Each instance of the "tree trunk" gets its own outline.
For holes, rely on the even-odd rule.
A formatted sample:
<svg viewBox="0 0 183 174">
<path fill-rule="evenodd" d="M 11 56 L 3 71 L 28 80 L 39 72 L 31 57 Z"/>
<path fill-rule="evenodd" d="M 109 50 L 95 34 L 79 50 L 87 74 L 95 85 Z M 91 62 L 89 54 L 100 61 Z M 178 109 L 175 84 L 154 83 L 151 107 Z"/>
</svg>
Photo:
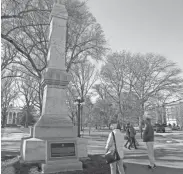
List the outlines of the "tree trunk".
<svg viewBox="0 0 183 174">
<path fill-rule="evenodd" d="M 80 116 L 81 120 L 81 125 L 80 123 L 81 127 L 81 131 L 83 131 L 83 105 L 81 105 L 80 108 L 80 114 L 81 118 Z"/>
<path fill-rule="evenodd" d="M 111 123 L 108 124 L 109 131 L 111 129 L 111 127 L 110 129 Z"/>
<path fill-rule="evenodd" d="M 28 128 L 28 108 L 26 111 L 25 124 L 25 128 Z"/>
<path fill-rule="evenodd" d="M 5 126 L 6 119 L 6 115 L 2 113 L 2 120 L 1 127 L 4 128 Z"/>
<path fill-rule="evenodd" d="M 90 137 L 91 129 L 91 125 L 89 125 L 89 135 Z"/>
<path fill-rule="evenodd" d="M 6 124 L 6 122 L 7 112 L 5 111 L 0 113 L 2 114 L 1 127 L 4 128 Z"/>
<path fill-rule="evenodd" d="M 141 113 L 139 119 L 139 127 L 141 135 L 141 140 L 143 138 L 142 135 L 143 131 L 142 127 L 142 123 L 144 112 L 144 103 L 141 103 Z"/>
</svg>

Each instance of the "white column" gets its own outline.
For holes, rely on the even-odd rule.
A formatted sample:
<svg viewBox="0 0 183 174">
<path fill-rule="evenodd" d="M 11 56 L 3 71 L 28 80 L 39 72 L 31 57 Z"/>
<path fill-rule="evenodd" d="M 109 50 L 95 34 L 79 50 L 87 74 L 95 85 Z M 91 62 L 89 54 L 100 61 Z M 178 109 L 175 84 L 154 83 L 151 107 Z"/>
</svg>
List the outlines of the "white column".
<svg viewBox="0 0 183 174">
<path fill-rule="evenodd" d="M 15 124 L 17 124 L 17 112 L 15 112 L 16 116 L 15 114 Z"/>
<path fill-rule="evenodd" d="M 12 120 L 12 124 L 16 124 L 14 122 L 16 115 L 15 110 L 13 113 Z"/>
<path fill-rule="evenodd" d="M 6 123 L 7 122 L 8 125 L 9 123 L 9 111 L 7 117 Z"/>
</svg>

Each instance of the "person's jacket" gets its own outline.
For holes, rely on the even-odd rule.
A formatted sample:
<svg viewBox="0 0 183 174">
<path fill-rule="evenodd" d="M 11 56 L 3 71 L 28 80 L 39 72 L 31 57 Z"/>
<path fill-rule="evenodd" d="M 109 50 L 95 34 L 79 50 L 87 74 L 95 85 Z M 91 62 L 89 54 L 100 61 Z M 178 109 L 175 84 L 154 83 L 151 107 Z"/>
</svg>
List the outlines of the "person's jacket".
<svg viewBox="0 0 183 174">
<path fill-rule="evenodd" d="M 126 129 L 126 136 L 129 137 L 130 137 L 130 130 L 128 126 Z"/>
<path fill-rule="evenodd" d="M 132 127 L 130 127 L 129 131 L 130 129 L 130 137 L 135 137 L 136 132 L 134 128 Z"/>
<path fill-rule="evenodd" d="M 117 150 L 121 159 L 125 158 L 124 157 L 123 145 L 124 143 L 124 136 L 120 131 L 119 129 L 114 129 L 113 131 L 114 133 L 116 142 Z M 111 132 L 108 137 L 108 138 L 105 149 L 114 150 L 115 148 L 114 142 L 113 139 L 112 132 Z"/>
<path fill-rule="evenodd" d="M 154 130 L 151 124 L 147 124 L 144 131 L 143 137 L 143 141 L 146 142 L 150 142 L 154 141 Z"/>
</svg>

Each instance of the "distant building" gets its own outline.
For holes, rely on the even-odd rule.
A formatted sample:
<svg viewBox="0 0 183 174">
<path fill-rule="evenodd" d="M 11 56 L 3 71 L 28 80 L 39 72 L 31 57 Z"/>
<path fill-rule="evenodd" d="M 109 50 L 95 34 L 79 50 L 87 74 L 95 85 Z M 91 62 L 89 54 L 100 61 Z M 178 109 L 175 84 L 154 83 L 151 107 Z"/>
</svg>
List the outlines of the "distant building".
<svg viewBox="0 0 183 174">
<path fill-rule="evenodd" d="M 21 119 L 23 115 L 23 111 L 22 108 L 18 107 L 13 107 L 15 106 L 10 105 L 7 111 L 8 111 L 6 122 L 6 126 L 9 127 L 17 126 L 21 125 Z M 33 109 L 32 108 L 32 112 L 31 112 L 34 116 L 37 121 L 39 117 L 37 110 Z"/>
<path fill-rule="evenodd" d="M 158 123 L 161 124 L 166 124 L 167 122 L 166 118 L 166 114 L 165 107 L 163 106 L 158 106 L 151 108 L 147 111 L 148 115 L 150 115 L 151 117 L 151 122 L 153 125 Z"/>
<path fill-rule="evenodd" d="M 182 128 L 183 124 L 182 126 L 183 122 L 183 101 L 178 101 L 180 102 L 176 102 L 169 104 L 166 105 L 166 114 L 167 124 L 172 124 L 170 125 L 177 124 L 175 125 L 179 124 Z"/>
<path fill-rule="evenodd" d="M 173 124 L 177 125 L 177 124 L 183 127 L 183 101 L 177 101 L 179 102 L 175 102 L 168 104 L 166 104 L 162 106 L 156 106 L 152 108 L 147 111 L 149 115 L 151 115 L 152 120 L 152 124 L 158 123 L 163 124 L 169 124 L 173 125 Z"/>
<path fill-rule="evenodd" d="M 22 115 L 22 109 L 18 107 L 13 107 L 11 104 L 9 108 L 8 107 L 8 112 L 7 116 L 6 123 L 7 126 L 11 126 L 20 125 L 20 118 Z"/>
</svg>

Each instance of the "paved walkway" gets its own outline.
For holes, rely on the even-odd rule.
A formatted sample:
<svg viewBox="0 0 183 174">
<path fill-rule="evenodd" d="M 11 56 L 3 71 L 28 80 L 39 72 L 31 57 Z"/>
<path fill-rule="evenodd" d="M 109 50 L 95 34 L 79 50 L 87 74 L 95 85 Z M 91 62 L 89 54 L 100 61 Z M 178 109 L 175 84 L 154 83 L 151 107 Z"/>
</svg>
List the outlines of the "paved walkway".
<svg viewBox="0 0 183 174">
<path fill-rule="evenodd" d="M 156 162 L 158 166 L 163 166 L 177 168 L 183 168 L 183 133 L 169 133 L 167 134 L 156 134 L 155 151 Z M 26 130 L 13 130 L 6 129 L 2 135 L 2 141 L 1 150 L 2 156 L 10 154 L 18 154 L 20 150 L 20 139 L 25 136 L 30 136 L 27 130 L 25 134 L 24 132 Z M 85 131 L 84 138 L 88 139 L 88 154 L 99 154 L 103 155 L 106 151 L 104 149 L 108 134 L 108 131 L 103 131 L 101 132 L 93 130 L 90 136 Z M 125 162 L 130 162 L 130 163 L 146 165 L 148 164 L 148 160 L 146 148 L 145 144 L 143 143 L 139 137 L 141 135 L 137 134 L 137 138 L 140 144 L 137 151 L 133 149 L 131 150 L 124 148 L 125 154 Z"/>
<path fill-rule="evenodd" d="M 160 135 L 162 134 L 157 134 L 160 136 L 156 136 L 155 149 L 155 156 L 157 165 L 178 168 L 183 168 L 183 133 L 178 136 L 179 135 L 174 136 L 178 139 L 173 139 L 169 134 L 162 136 Z M 146 145 L 142 141 L 139 137 L 139 134 L 137 137 L 140 145 L 139 144 L 138 150 L 133 149 L 131 150 L 124 148 L 125 154 L 125 161 L 135 163 L 144 164 L 144 165 L 149 163 L 147 155 Z M 106 137 L 102 137 L 97 139 L 98 138 L 92 138 L 88 139 L 88 152 L 92 154 L 104 154 L 105 152 L 104 148 L 105 146 L 106 141 Z M 178 138 L 182 137 L 182 141 Z M 166 136 L 170 136 L 171 137 L 166 137 Z"/>
</svg>

